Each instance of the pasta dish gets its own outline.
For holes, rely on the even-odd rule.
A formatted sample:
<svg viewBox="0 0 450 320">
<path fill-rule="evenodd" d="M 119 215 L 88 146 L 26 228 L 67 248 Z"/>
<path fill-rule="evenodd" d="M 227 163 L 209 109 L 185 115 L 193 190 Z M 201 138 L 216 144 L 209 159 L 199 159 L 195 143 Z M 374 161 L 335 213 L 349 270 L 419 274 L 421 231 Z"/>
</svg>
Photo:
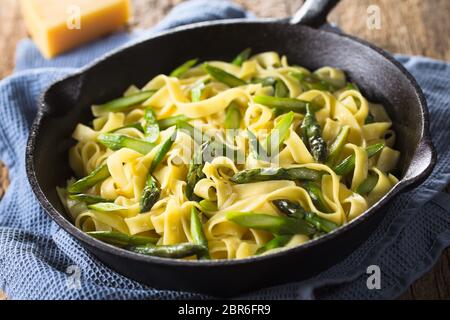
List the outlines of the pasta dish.
<svg viewBox="0 0 450 320">
<path fill-rule="evenodd" d="M 287 58 L 275 52 L 265 52 L 252 55 L 250 49 L 246 49 L 230 62 L 189 60 L 168 75 L 157 75 L 141 88 L 131 85 L 121 97 L 106 103 L 92 106 L 93 121 L 88 124 L 78 124 L 72 136 L 77 142 L 69 151 L 69 161 L 75 175 L 63 188 L 57 188 L 58 195 L 77 228 L 102 241 L 141 254 L 168 258 L 197 259 L 241 259 L 297 246 L 330 232 L 358 217 L 386 194 L 398 181 L 394 174 L 400 153 L 394 149 L 395 137 L 391 120 L 382 105 L 367 101 L 355 83 L 348 81 L 343 71 L 332 67 L 323 67 L 312 72 L 300 66 L 289 64 Z"/>
</svg>

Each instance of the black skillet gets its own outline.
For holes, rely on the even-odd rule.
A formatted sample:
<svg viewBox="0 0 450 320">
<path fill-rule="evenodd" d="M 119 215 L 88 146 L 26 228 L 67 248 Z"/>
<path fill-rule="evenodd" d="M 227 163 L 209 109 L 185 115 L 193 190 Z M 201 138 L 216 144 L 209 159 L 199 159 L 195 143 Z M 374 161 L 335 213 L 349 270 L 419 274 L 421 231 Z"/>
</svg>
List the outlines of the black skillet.
<svg viewBox="0 0 450 320">
<path fill-rule="evenodd" d="M 174 29 L 114 53 L 51 86 L 42 96 L 41 106 L 30 133 L 26 156 L 28 178 L 37 198 L 53 220 L 105 264 L 120 273 L 145 284 L 155 287 L 227 296 L 263 287 L 305 279 L 333 265 L 350 253 L 369 236 L 383 218 L 391 200 L 399 193 L 423 181 L 431 173 L 436 157 L 429 134 L 429 118 L 425 99 L 415 80 L 393 57 L 377 47 L 349 36 L 319 29 L 325 22 L 327 15 L 338 1 L 334 0 L 313 0 L 307 2 L 292 20 L 228 20 L 202 23 Z M 68 164 L 68 148 L 75 143 L 70 137 L 77 123 L 91 120 L 90 105 L 103 102 L 119 96 L 131 84 L 142 86 L 155 75 L 168 72 L 176 66 L 191 58 L 228 60 L 247 46 L 258 52 L 273 50 L 288 56 L 290 62 L 314 69 L 327 65 L 343 69 L 352 80 L 356 82 L 367 98 L 384 104 L 392 118 L 397 136 L 396 148 L 402 152 L 398 174 L 400 181 L 390 192 L 364 214 L 338 230 L 299 247 L 273 254 L 240 260 L 218 261 L 192 261 L 174 260 L 144 256 L 110 246 L 85 235 L 70 222 L 57 196 L 55 188 L 63 185 L 72 174 Z"/>
</svg>

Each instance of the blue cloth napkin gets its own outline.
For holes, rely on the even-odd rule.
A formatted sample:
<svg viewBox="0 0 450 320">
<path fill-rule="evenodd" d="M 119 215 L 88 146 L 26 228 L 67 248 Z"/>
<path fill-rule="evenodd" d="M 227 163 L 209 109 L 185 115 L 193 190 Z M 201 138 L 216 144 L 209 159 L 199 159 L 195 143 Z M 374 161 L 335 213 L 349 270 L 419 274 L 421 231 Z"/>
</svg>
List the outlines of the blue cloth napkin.
<svg viewBox="0 0 450 320">
<path fill-rule="evenodd" d="M 25 170 L 25 148 L 29 129 L 37 110 L 37 98 L 51 83 L 73 71 L 70 67 L 80 67 L 110 50 L 145 38 L 155 32 L 183 24 L 213 19 L 236 18 L 245 18 L 253 16 L 236 6 L 224 1 L 201 0 L 184 3 L 176 7 L 154 30 L 113 35 L 52 60 L 43 59 L 32 42 L 28 40 L 22 41 L 17 48 L 16 73 L 0 82 L 0 158 L 9 166 L 11 183 L 0 205 L 0 288 L 12 299 L 153 299 L 209 298 L 201 295 L 182 292 L 155 290 L 119 275 L 98 261 L 49 218 L 36 200 L 27 180 Z M 343 261 L 309 280 L 266 289 L 247 294 L 238 298 L 263 299 L 349 299 L 394 298 L 403 292 L 415 280 L 431 268 L 445 248 L 450 245 L 450 195 L 440 192 L 450 181 L 450 81 L 450 64 L 425 58 L 398 56 L 399 61 L 414 75 L 425 92 L 429 105 L 433 140 L 438 152 L 438 162 L 431 176 L 419 187 L 396 198 L 387 209 L 386 217 L 368 240 Z M 367 267 L 376 264 L 381 270 L 381 289 L 371 289 L 367 288 Z"/>
</svg>

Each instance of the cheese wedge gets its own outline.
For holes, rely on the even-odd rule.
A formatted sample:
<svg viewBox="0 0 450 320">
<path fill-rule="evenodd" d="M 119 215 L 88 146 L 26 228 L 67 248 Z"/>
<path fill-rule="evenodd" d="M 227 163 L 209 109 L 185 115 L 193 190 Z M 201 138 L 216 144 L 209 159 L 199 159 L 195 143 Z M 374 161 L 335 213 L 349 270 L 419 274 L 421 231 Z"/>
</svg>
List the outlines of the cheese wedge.
<svg viewBox="0 0 450 320">
<path fill-rule="evenodd" d="M 118 29 L 129 21 L 131 14 L 131 7 L 130 0 L 21 0 L 22 13 L 29 33 L 44 56 L 50 58 Z"/>
</svg>

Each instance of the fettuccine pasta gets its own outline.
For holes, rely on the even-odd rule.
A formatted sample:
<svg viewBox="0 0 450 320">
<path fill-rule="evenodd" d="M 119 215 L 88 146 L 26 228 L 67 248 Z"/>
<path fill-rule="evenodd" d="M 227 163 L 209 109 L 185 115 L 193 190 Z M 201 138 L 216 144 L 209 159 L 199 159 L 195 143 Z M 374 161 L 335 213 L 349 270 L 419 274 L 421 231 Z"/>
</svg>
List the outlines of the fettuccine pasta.
<svg viewBox="0 0 450 320">
<path fill-rule="evenodd" d="M 122 97 L 104 104 L 91 106 L 94 118 L 91 124 L 78 124 L 72 136 L 77 142 L 69 151 L 69 162 L 75 176 L 58 193 L 71 218 L 77 227 L 100 240 L 138 253 L 169 258 L 200 259 L 240 259 L 297 246 L 332 231 L 358 217 L 390 191 L 398 181 L 394 174 L 400 154 L 395 148 L 395 133 L 392 129 L 392 122 L 382 105 L 369 102 L 355 84 L 349 83 L 343 70 L 327 67 L 311 72 L 305 68 L 288 64 L 287 58 L 275 52 L 265 52 L 250 56 L 249 50 L 244 50 L 233 62 L 211 61 L 199 64 L 197 60 L 190 60 L 168 75 L 157 75 L 141 88 L 130 86 Z"/>
</svg>

